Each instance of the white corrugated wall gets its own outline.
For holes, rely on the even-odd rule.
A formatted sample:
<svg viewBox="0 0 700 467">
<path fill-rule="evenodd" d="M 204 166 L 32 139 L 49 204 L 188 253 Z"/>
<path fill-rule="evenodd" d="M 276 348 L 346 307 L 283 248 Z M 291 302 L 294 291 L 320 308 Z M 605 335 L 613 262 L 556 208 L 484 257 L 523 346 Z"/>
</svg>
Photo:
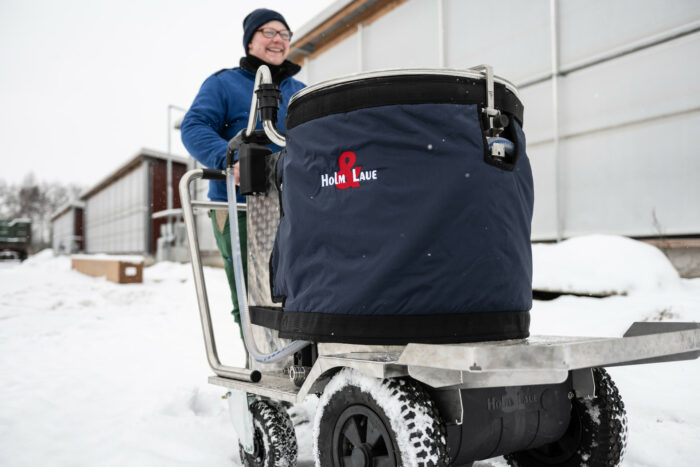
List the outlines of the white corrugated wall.
<svg viewBox="0 0 700 467">
<path fill-rule="evenodd" d="M 386 68 L 437 67 L 464 68 L 488 62 L 498 74 L 518 85 L 525 108 L 525 129 L 536 189 L 533 240 L 540 240 L 597 232 L 639 236 L 700 234 L 700 159 L 694 137 L 700 125 L 700 11 L 698 0 L 613 0 L 504 0 L 488 2 L 477 0 L 409 0 L 314 58 L 307 59 L 300 78 L 311 84 L 339 75 Z M 558 121 L 553 117 L 556 102 Z"/>
<path fill-rule="evenodd" d="M 69 254 L 74 252 L 72 250 L 74 238 L 74 223 L 75 213 L 74 209 L 68 209 L 58 217 L 52 220 L 52 249 L 57 254 Z"/>
<path fill-rule="evenodd" d="M 85 200 L 84 220 L 85 224 L 85 252 L 90 253 L 147 253 L 148 229 L 150 225 L 149 216 L 150 212 L 148 207 L 150 202 L 148 172 L 148 163 L 141 163 L 137 168 Z"/>
</svg>

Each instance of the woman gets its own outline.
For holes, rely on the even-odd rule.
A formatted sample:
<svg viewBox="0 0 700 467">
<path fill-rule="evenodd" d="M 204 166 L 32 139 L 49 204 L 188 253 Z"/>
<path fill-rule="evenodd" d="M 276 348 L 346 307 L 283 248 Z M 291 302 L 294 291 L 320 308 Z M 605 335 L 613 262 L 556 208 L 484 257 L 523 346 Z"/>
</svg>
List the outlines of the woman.
<svg viewBox="0 0 700 467">
<path fill-rule="evenodd" d="M 294 93 L 306 86 L 292 77 L 302 68 L 286 59 L 290 50 L 291 31 L 284 17 L 276 11 L 265 9 L 256 9 L 243 20 L 243 46 L 247 54 L 240 59 L 239 67 L 220 70 L 205 80 L 185 117 L 181 126 L 182 141 L 192 156 L 206 167 L 214 169 L 225 169 L 225 158 L 228 141 L 247 125 L 256 71 L 261 64 L 270 67 L 273 81 L 281 90 L 282 99 L 278 113 L 277 127 L 280 132 L 285 133 L 284 123 L 289 100 Z M 222 255 L 231 291 L 233 306 L 232 314 L 240 329 L 240 317 L 234 279 L 228 215 L 227 211 L 212 211 L 211 216 L 217 245 Z M 213 201 L 227 201 L 226 184 L 221 181 L 210 181 L 209 198 Z M 244 212 L 238 212 L 238 219 L 244 270 L 246 275 L 246 216 Z M 269 146 L 274 152 L 281 149 L 274 144 Z M 237 202 L 245 202 L 245 198 L 239 194 Z"/>
</svg>

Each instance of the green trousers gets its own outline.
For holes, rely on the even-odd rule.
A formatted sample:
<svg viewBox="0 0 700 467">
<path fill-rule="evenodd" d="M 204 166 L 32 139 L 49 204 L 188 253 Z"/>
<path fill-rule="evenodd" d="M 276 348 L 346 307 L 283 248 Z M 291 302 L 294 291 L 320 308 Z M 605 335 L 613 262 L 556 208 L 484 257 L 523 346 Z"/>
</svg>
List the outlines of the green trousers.
<svg viewBox="0 0 700 467">
<path fill-rule="evenodd" d="M 231 246 L 229 218 L 227 213 L 224 217 L 225 211 L 211 211 L 210 216 L 212 221 L 215 238 L 217 246 L 223 257 L 225 270 L 229 283 L 233 308 L 231 312 L 235 321 L 238 325 L 242 336 L 240 312 L 237 296 Z M 238 225 L 243 271 L 245 280 L 247 285 L 247 228 L 246 213 L 238 211 Z"/>
</svg>

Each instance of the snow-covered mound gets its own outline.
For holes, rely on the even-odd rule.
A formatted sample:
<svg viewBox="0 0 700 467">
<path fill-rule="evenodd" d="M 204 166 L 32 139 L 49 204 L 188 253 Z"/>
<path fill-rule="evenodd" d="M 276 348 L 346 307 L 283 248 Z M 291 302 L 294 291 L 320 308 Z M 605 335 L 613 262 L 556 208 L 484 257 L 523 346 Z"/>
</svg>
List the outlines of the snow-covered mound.
<svg viewBox="0 0 700 467">
<path fill-rule="evenodd" d="M 55 256 L 52 249 L 45 249 L 29 257 L 21 264 L 25 267 L 37 267 L 54 261 L 58 259 L 60 263 L 62 259 L 65 263 L 66 257 L 59 257 Z"/>
<path fill-rule="evenodd" d="M 572 238 L 557 244 L 533 244 L 533 290 L 543 291 L 598 295 L 623 295 L 642 290 L 675 287 L 680 281 L 678 273 L 663 253 L 655 247 L 626 237 L 610 235 L 590 235 Z"/>
</svg>

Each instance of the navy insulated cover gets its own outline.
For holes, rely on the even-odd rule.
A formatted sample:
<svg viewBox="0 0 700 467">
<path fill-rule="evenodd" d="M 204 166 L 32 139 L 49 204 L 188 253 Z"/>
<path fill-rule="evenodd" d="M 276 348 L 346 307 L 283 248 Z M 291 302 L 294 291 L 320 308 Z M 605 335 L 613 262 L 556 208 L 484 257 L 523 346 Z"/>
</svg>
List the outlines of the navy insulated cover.
<svg viewBox="0 0 700 467">
<path fill-rule="evenodd" d="M 363 343 L 449 342 L 527 337 L 528 333 L 532 270 L 530 235 L 533 201 L 533 182 L 523 134 L 517 119 L 511 119 L 509 138 L 515 140 L 517 155 L 514 167 L 504 168 L 485 162 L 485 141 L 476 104 L 429 103 L 365 108 L 313 119 L 291 128 L 277 170 L 282 179 L 282 213 L 271 263 L 273 294 L 284 300 L 279 336 L 314 340 Z"/>
</svg>

